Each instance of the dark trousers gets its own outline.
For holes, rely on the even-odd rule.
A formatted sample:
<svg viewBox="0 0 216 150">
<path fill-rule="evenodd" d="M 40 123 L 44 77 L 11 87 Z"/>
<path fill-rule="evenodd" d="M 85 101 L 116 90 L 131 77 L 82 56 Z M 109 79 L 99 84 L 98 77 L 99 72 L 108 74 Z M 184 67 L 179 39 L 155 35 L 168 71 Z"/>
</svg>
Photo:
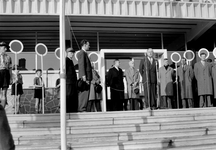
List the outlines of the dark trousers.
<svg viewBox="0 0 216 150">
<path fill-rule="evenodd" d="M 132 98 L 134 99 L 129 99 L 130 105 L 130 110 L 139 110 L 139 101 L 140 100 L 136 99 Z"/>
<path fill-rule="evenodd" d="M 193 106 L 193 104 L 192 99 L 182 99 L 182 108 L 187 108 L 187 104 L 188 106 L 188 108 L 192 108 Z"/>
<path fill-rule="evenodd" d="M 161 110 L 162 109 L 167 109 L 165 108 L 171 109 L 172 107 L 172 96 L 162 96 L 162 99 L 160 105 Z"/>
<path fill-rule="evenodd" d="M 147 84 L 144 84 L 144 88 L 145 100 L 146 105 L 152 107 L 157 107 L 156 104 L 156 84 L 151 84 L 153 83 L 149 84 L 148 83 L 148 88 L 147 88 Z M 149 89 L 149 98 L 148 95 L 148 90 L 147 89 Z"/>
<path fill-rule="evenodd" d="M 199 97 L 200 102 L 199 103 L 200 107 L 211 107 L 212 105 L 211 100 L 211 96 L 209 95 L 203 95 L 199 96 L 200 98 Z"/>
<path fill-rule="evenodd" d="M 117 91 L 112 89 L 110 90 L 111 92 L 111 110 L 114 111 L 123 111 L 123 107 L 124 97 L 124 92 L 122 91 Z"/>
<path fill-rule="evenodd" d="M 87 104 L 87 112 L 95 112 L 95 109 L 97 112 L 101 112 L 101 101 L 99 100 L 89 100 Z"/>
<path fill-rule="evenodd" d="M 89 97 L 89 91 L 91 90 L 85 90 L 87 91 L 79 92 L 79 106 L 78 111 L 81 112 L 87 111 L 87 105 Z"/>
<path fill-rule="evenodd" d="M 10 128 L 6 114 L 4 109 L 3 106 L 0 105 L 0 150 L 15 150 L 15 147 L 13 139 Z"/>
<path fill-rule="evenodd" d="M 77 112 L 78 110 L 78 94 L 76 84 L 66 84 L 66 112 L 68 113 L 73 112 Z"/>
</svg>

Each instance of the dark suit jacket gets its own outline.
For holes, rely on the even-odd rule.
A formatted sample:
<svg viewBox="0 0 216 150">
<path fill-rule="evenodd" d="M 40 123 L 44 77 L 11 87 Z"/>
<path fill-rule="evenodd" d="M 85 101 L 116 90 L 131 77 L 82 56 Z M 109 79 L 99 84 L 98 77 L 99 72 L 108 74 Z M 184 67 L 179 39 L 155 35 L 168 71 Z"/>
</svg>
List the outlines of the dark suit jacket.
<svg viewBox="0 0 216 150">
<path fill-rule="evenodd" d="M 87 54 L 84 50 L 80 50 L 78 54 L 77 55 L 78 60 L 79 72 L 79 78 L 83 78 L 81 77 L 86 76 L 86 80 L 91 81 L 92 79 L 92 68 L 91 63 Z"/>
<path fill-rule="evenodd" d="M 108 82 L 107 80 L 108 86 L 110 86 L 112 88 L 120 90 L 124 90 L 123 76 L 123 72 L 122 69 L 119 68 L 119 71 L 114 67 L 110 69 L 109 70 L 107 78 Z"/>
<path fill-rule="evenodd" d="M 148 74 L 148 79 L 150 84 L 156 84 L 157 82 L 157 78 L 156 65 L 156 61 L 154 58 L 152 64 L 150 62 L 148 58 L 147 57 L 143 57 L 145 58 L 141 60 L 139 68 L 139 71 L 142 77 L 142 82 L 145 83 L 147 81 L 146 70 Z"/>
<path fill-rule="evenodd" d="M 12 136 L 11 131 L 7 118 L 4 108 L 0 105 L 0 150 L 15 150 L 15 148 L 14 141 Z"/>
<path fill-rule="evenodd" d="M 72 60 L 67 57 L 66 58 L 66 84 L 76 84 L 77 80 L 77 77 L 73 62 Z"/>
</svg>

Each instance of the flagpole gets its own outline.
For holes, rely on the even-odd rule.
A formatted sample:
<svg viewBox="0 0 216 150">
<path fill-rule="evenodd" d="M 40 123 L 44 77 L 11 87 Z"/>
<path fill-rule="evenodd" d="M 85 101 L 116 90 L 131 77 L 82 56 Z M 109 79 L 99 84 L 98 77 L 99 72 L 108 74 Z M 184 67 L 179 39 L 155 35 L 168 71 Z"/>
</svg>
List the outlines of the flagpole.
<svg viewBox="0 0 216 150">
<path fill-rule="evenodd" d="M 65 0 L 60 0 L 60 13 L 59 17 L 60 37 L 60 101 L 61 101 L 60 106 L 60 110 L 61 128 L 61 150 L 66 150 L 67 148 L 67 143 L 66 126 L 66 86 L 65 69 Z"/>
</svg>

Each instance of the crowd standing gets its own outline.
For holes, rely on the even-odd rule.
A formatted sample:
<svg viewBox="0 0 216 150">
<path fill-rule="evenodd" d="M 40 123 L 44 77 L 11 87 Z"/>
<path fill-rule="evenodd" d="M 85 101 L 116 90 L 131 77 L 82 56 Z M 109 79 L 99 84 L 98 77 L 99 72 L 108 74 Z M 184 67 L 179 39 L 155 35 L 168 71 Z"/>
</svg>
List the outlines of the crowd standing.
<svg viewBox="0 0 216 150">
<path fill-rule="evenodd" d="M 113 111 L 149 109 L 171 109 L 177 106 L 176 86 L 177 82 L 179 86 L 179 99 L 180 108 L 190 108 L 195 107 L 194 97 L 197 94 L 199 102 L 199 107 L 209 107 L 213 106 L 214 99 L 216 99 L 216 59 L 212 62 L 207 61 L 206 58 L 207 54 L 204 52 L 200 54 L 201 60 L 194 65 L 194 68 L 186 63 L 186 59 L 182 58 L 180 66 L 175 70 L 169 63 L 167 58 L 164 58 L 162 63 L 163 65 L 159 68 L 158 62 L 155 58 L 153 49 L 149 48 L 141 60 L 138 69 L 134 65 L 135 62 L 133 58 L 129 59 L 128 67 L 124 72 L 120 67 L 120 59 L 115 59 L 111 67 L 106 74 L 106 87 L 110 87 L 110 91 L 111 99 L 107 100 L 108 110 Z M 102 93 L 101 78 L 96 70 L 87 53 L 90 48 L 90 42 L 86 40 L 82 40 L 80 43 L 81 48 L 77 54 L 78 62 L 78 77 L 77 75 L 73 60 L 76 51 L 70 47 L 66 49 L 66 112 L 89 112 L 102 111 L 101 105 Z M 7 103 L 7 89 L 11 83 L 11 93 L 14 97 L 13 109 L 16 106 L 16 114 L 19 113 L 20 102 L 20 98 L 23 93 L 22 87 L 23 83 L 22 76 L 19 72 L 19 67 L 12 68 L 12 60 L 6 53 L 10 46 L 4 42 L 0 42 L 0 77 L 1 98 L 0 103 L 4 108 Z M 45 98 L 45 85 L 42 76 L 42 69 L 36 69 L 36 76 L 33 81 L 34 88 L 35 108 L 35 113 L 41 113 L 42 109 L 42 99 Z M 57 79 L 56 86 L 59 100 L 60 79 Z M 196 81 L 197 88 L 194 88 L 194 81 Z M 124 78 L 126 81 L 126 87 L 124 84 Z M 127 95 L 125 95 L 125 90 L 127 90 Z"/>
</svg>

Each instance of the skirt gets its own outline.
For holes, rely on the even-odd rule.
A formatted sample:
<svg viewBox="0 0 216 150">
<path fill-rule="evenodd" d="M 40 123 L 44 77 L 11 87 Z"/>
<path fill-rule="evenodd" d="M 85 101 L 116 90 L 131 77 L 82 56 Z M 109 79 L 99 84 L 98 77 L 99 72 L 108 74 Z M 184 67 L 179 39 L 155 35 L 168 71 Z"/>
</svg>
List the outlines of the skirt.
<svg viewBox="0 0 216 150">
<path fill-rule="evenodd" d="M 42 88 L 36 88 L 38 89 L 34 89 L 34 98 L 37 98 L 42 99 Z M 44 91 L 44 98 L 45 96 L 45 89 Z"/>
<path fill-rule="evenodd" d="M 17 95 L 22 95 L 23 93 L 23 89 L 22 84 L 18 83 L 17 86 Z M 12 84 L 11 91 L 11 95 L 15 95 L 15 84 Z"/>
</svg>

